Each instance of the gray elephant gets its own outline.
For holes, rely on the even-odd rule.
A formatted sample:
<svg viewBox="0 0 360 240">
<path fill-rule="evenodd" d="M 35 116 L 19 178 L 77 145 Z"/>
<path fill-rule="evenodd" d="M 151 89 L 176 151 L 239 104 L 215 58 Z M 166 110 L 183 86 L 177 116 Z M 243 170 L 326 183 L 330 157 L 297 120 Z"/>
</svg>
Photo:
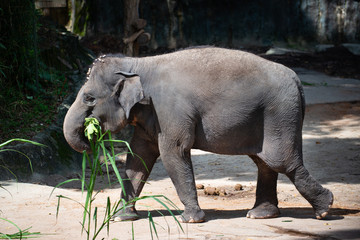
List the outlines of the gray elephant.
<svg viewBox="0 0 360 240">
<path fill-rule="evenodd" d="M 190 149 L 199 149 L 219 154 L 236 155 L 248 155 L 258 166 L 258 174 L 255 206 L 246 215 L 250 218 L 270 218 L 279 216 L 278 202 L 276 190 L 278 173 L 283 173 L 291 180 L 302 195 L 313 207 L 317 218 L 321 219 L 326 216 L 333 201 L 333 195 L 329 190 L 322 187 L 309 173 L 303 164 L 302 143 L 302 127 L 305 109 L 304 94 L 298 77 L 292 70 L 249 53 L 212 47 L 198 47 L 152 57 L 134 58 L 117 55 L 104 56 L 94 62 L 88 73 L 87 80 L 80 90 L 64 121 L 64 134 L 69 144 L 77 151 L 89 150 L 89 143 L 84 136 L 84 117 L 96 117 L 104 131 L 118 132 L 128 124 L 135 126 L 134 134 L 130 145 L 133 151 L 145 161 L 149 172 L 137 157 L 128 154 L 126 162 L 126 176 L 128 180 L 124 182 L 126 195 L 122 193 L 121 197 L 128 201 L 140 195 L 142 189 L 156 160 L 160 156 L 167 171 L 185 208 L 180 219 L 184 222 L 203 222 L 206 216 L 199 206 L 190 153 Z M 138 216 L 134 205 L 118 213 L 114 220 L 136 220 Z"/>
</svg>

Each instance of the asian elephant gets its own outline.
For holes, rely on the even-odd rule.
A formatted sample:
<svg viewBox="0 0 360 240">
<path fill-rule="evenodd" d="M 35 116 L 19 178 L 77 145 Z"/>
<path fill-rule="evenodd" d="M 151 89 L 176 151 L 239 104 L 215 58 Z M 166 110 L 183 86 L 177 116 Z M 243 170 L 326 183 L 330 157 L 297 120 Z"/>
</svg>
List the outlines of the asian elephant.
<svg viewBox="0 0 360 240">
<path fill-rule="evenodd" d="M 157 56 L 138 58 L 126 57 L 122 55 L 110 55 L 97 58 L 89 70 L 86 80 L 65 118 L 63 129 L 66 140 L 77 151 L 89 150 L 89 143 L 84 135 L 84 117 L 94 117 L 98 119 L 103 131 L 118 132 L 128 124 L 134 125 L 134 134 L 130 144 L 132 150 L 144 160 L 149 171 L 144 166 L 141 160 L 129 154 L 126 161 L 126 181 L 124 182 L 126 194 L 121 193 L 121 197 L 128 201 L 140 195 L 142 189 L 156 160 L 160 156 L 184 207 L 180 220 L 184 222 L 203 222 L 206 214 L 199 207 L 190 150 L 199 149 L 219 154 L 236 155 L 248 155 L 258 167 L 258 173 L 255 205 L 246 215 L 250 218 L 271 218 L 280 215 L 276 190 L 278 173 L 283 173 L 293 182 L 299 192 L 312 205 L 317 219 L 321 219 L 326 216 L 333 201 L 333 195 L 329 190 L 322 187 L 309 173 L 303 164 L 302 143 L 302 127 L 305 110 L 304 95 L 300 80 L 292 70 L 247 52 L 211 47 L 197 47 Z M 134 220 L 139 217 L 133 204 L 131 207 L 119 212 L 114 220 Z"/>
</svg>

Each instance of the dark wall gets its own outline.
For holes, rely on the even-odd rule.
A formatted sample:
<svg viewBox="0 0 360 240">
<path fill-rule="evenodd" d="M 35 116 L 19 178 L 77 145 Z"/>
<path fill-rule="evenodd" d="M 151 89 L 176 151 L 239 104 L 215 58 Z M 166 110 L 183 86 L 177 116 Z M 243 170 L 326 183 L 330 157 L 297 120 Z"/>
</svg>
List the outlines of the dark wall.
<svg viewBox="0 0 360 240">
<path fill-rule="evenodd" d="M 299 1 L 294 1 L 274 0 L 270 1 L 252 0 L 244 0 L 240 1 L 228 0 L 219 1 L 217 0 L 199 0 L 195 1 L 177 1 L 175 12 L 175 28 L 174 35 L 180 45 L 213 44 L 217 45 L 236 46 L 243 43 L 260 43 L 269 44 L 275 41 L 286 41 L 290 38 L 296 38 L 300 36 L 306 40 L 311 41 L 315 31 L 314 27 L 307 24 L 308 20 L 301 11 Z M 159 16 L 158 11 L 149 11 L 143 10 L 143 17 L 146 19 L 155 19 L 159 22 L 150 22 L 149 29 L 153 28 L 156 23 L 156 28 L 162 28 L 163 32 L 157 34 L 156 39 L 162 46 L 169 36 L 169 21 L 164 20 L 164 13 Z M 165 5 L 165 7 L 160 8 L 162 12 L 166 12 L 166 5 L 165 1 L 159 1 L 159 5 Z M 144 8 L 150 0 L 143 0 L 142 8 Z"/>
<path fill-rule="evenodd" d="M 278 41 L 293 44 L 303 44 L 315 42 L 325 43 L 356 42 L 360 42 L 360 5 L 358 1 L 340 1 L 318 0 L 309 1 L 301 0 L 272 0 L 268 1 L 258 0 L 197 0 L 193 1 L 187 0 L 177 0 L 175 8 L 173 12 L 175 19 L 173 35 L 176 39 L 178 45 L 214 44 L 234 47 L 244 44 L 251 44 L 255 43 L 268 44 Z M 155 39 L 158 45 L 163 46 L 168 43 L 170 36 L 170 22 L 171 17 L 165 0 L 141 0 L 141 6 L 140 15 L 149 21 L 148 32 L 155 32 Z"/>
<path fill-rule="evenodd" d="M 103 33 L 122 33 L 123 29 L 123 0 L 88 0 L 85 2 L 89 2 L 91 7 L 89 9 L 89 19 L 90 23 L 88 27 L 87 31 L 90 31 L 90 34 Z"/>
<path fill-rule="evenodd" d="M 324 43 L 360 42 L 360 7 L 359 0 L 246 0 L 140 0 L 140 17 L 146 19 L 148 23 L 146 30 L 152 34 L 153 38 L 151 42 L 151 48 L 164 47 L 179 47 L 202 44 L 210 44 L 224 46 L 235 47 L 245 44 L 271 44 L 278 41 L 287 43 L 300 45 L 317 42 Z M 122 33 L 123 27 L 123 11 L 122 0 L 87 0 L 94 3 L 91 16 L 90 34 L 107 33 Z"/>
</svg>

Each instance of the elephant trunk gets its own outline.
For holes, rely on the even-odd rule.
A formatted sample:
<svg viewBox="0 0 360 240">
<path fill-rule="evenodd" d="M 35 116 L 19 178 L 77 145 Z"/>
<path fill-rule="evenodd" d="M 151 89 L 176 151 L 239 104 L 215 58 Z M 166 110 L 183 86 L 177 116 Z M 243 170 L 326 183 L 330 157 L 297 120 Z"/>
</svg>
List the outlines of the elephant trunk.
<svg viewBox="0 0 360 240">
<path fill-rule="evenodd" d="M 90 145 L 88 139 L 85 137 L 84 132 L 84 124 L 86 115 L 86 111 L 81 111 L 78 107 L 77 109 L 76 104 L 73 104 L 68 111 L 65 117 L 63 127 L 63 132 L 66 140 L 71 147 L 75 150 L 79 152 L 83 152 L 85 150 L 88 152 L 92 151 L 91 150 Z"/>
</svg>

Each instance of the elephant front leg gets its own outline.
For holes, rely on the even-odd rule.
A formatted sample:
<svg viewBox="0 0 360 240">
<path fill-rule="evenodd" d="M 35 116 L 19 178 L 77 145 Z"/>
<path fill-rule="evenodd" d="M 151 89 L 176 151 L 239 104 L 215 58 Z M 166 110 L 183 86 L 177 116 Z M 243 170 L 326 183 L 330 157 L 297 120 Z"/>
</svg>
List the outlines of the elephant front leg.
<svg viewBox="0 0 360 240">
<path fill-rule="evenodd" d="M 178 195 L 181 201 L 185 207 L 184 211 L 179 219 L 180 222 L 189 223 L 197 223 L 205 221 L 205 214 L 199 207 L 195 182 L 192 163 L 191 162 L 189 142 L 186 141 L 182 143 L 175 143 L 169 140 L 162 136 L 160 137 L 159 146 L 162 160 L 163 164 L 167 171 L 176 189 Z"/>
<path fill-rule="evenodd" d="M 125 176 L 123 176 L 124 191 L 121 192 L 121 198 L 126 204 L 121 203 L 116 214 L 112 218 L 112 220 L 117 221 L 130 221 L 140 219 L 135 207 L 135 203 L 134 199 L 139 196 L 148 177 L 149 176 L 155 162 L 159 155 L 157 144 L 144 140 L 138 137 L 135 130 L 133 138 L 131 142 L 130 146 L 135 155 L 129 154 L 127 155 Z M 142 159 L 138 158 L 141 157 Z"/>
</svg>

